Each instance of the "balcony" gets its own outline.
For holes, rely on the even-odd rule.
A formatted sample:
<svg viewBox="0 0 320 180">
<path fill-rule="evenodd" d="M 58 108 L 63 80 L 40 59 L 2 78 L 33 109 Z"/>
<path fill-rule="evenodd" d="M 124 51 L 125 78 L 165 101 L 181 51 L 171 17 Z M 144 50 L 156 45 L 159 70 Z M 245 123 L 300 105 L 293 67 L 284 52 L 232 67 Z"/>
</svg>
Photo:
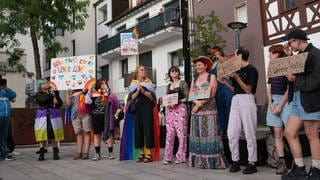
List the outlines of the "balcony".
<svg viewBox="0 0 320 180">
<path fill-rule="evenodd" d="M 140 34 L 139 42 L 143 45 L 139 47 L 142 48 L 145 46 L 149 46 L 161 41 L 168 39 L 172 39 L 173 36 L 181 37 L 182 33 L 181 32 L 180 16 L 176 13 L 173 13 L 173 9 L 169 9 L 163 13 L 155 16 L 136 25 Z M 98 43 L 98 54 L 103 56 L 110 57 L 115 56 L 120 54 L 120 50 L 115 50 L 120 47 L 120 32 L 114 36 L 104 40 Z M 130 28 L 123 32 L 132 32 L 134 27 Z"/>
<path fill-rule="evenodd" d="M 130 72 L 132 73 L 125 74 L 124 79 L 124 86 L 125 88 L 129 87 L 132 80 L 135 72 Z M 156 69 L 151 69 L 147 68 L 146 71 L 147 69 L 147 73 L 150 80 L 155 84 L 156 84 Z"/>
</svg>

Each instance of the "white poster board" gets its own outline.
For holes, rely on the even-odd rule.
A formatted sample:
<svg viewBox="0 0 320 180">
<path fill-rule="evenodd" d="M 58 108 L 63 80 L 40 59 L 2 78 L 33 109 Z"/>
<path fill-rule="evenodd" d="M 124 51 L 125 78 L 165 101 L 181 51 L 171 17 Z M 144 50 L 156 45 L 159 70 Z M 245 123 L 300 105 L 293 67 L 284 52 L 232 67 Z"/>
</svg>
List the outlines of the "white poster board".
<svg viewBox="0 0 320 180">
<path fill-rule="evenodd" d="M 123 56 L 134 55 L 138 55 L 138 41 L 135 37 L 133 33 L 122 33 L 120 34 L 121 50 L 121 55 Z"/>
<path fill-rule="evenodd" d="M 55 58 L 51 59 L 50 82 L 50 86 L 55 90 L 80 89 L 83 89 L 84 87 L 91 88 L 95 81 L 96 66 L 95 65 L 96 61 L 95 59 L 95 55 L 86 55 L 84 56 L 77 56 L 67 57 Z"/>
</svg>

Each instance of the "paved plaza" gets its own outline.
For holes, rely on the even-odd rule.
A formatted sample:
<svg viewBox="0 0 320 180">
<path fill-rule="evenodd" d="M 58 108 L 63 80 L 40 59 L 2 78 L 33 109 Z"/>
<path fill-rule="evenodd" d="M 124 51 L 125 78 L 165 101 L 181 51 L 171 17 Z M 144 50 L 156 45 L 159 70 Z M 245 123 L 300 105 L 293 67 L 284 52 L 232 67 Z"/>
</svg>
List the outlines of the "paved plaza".
<svg viewBox="0 0 320 180">
<path fill-rule="evenodd" d="M 45 156 L 46 160 L 41 162 L 37 161 L 38 155 L 34 153 L 39 149 L 35 146 L 29 147 L 19 147 L 15 150 L 22 153 L 15 161 L 0 161 L 0 179 L 5 180 L 27 180 L 32 179 L 47 180 L 64 179 L 87 180 L 96 179 L 119 180 L 131 179 L 148 180 L 196 180 L 201 179 L 220 180 L 231 180 L 235 179 L 246 180 L 250 179 L 267 180 L 271 180 L 281 179 L 279 175 L 275 175 L 275 170 L 265 166 L 258 166 L 258 173 L 251 175 L 243 175 L 242 172 L 234 173 L 229 173 L 228 170 L 209 170 L 190 168 L 186 164 L 176 165 L 162 165 L 161 161 L 149 163 L 137 163 L 134 161 L 126 161 L 110 160 L 105 158 L 99 161 L 85 160 L 73 160 L 72 158 L 76 150 L 76 143 L 69 143 L 67 144 L 61 144 L 60 151 L 60 155 L 61 159 L 56 161 L 52 159 L 52 147 L 48 148 L 49 152 Z M 119 155 L 119 141 L 117 141 L 115 145 L 115 155 Z M 107 148 L 104 144 L 102 147 L 105 156 Z M 91 147 L 91 157 L 93 154 L 93 147 Z M 161 152 L 163 153 L 163 148 Z"/>
</svg>

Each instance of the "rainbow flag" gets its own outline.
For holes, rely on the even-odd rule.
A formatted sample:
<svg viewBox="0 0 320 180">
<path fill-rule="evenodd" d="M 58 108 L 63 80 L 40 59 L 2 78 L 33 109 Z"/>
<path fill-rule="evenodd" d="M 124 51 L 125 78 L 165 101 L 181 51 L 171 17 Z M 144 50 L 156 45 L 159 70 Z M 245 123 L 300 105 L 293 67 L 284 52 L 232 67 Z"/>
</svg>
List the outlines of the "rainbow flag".
<svg viewBox="0 0 320 180">
<path fill-rule="evenodd" d="M 138 39 L 142 36 L 141 35 L 136 25 L 133 30 L 133 33 L 136 39 Z"/>
</svg>

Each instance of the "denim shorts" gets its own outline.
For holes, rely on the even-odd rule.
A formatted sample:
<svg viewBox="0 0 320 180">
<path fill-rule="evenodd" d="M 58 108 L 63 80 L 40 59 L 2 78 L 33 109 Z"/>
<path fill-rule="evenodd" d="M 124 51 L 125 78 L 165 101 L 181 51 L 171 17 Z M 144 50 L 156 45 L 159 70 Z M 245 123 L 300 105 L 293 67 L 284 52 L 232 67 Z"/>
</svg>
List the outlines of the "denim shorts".
<svg viewBox="0 0 320 180">
<path fill-rule="evenodd" d="M 273 114 L 271 110 L 270 106 L 268 106 L 267 117 L 267 126 L 276 127 L 282 127 L 286 125 L 291 109 L 291 103 L 288 103 L 286 102 L 282 110 L 282 112 L 278 115 Z M 273 104 L 276 108 L 278 106 L 281 101 L 283 97 L 283 95 L 272 95 Z"/>
<path fill-rule="evenodd" d="M 320 111 L 316 112 L 310 113 L 305 112 L 301 103 L 300 91 L 296 91 L 295 93 L 294 91 L 294 95 L 292 103 L 292 107 L 291 111 L 290 116 L 297 116 L 302 120 L 320 120 Z"/>
</svg>

